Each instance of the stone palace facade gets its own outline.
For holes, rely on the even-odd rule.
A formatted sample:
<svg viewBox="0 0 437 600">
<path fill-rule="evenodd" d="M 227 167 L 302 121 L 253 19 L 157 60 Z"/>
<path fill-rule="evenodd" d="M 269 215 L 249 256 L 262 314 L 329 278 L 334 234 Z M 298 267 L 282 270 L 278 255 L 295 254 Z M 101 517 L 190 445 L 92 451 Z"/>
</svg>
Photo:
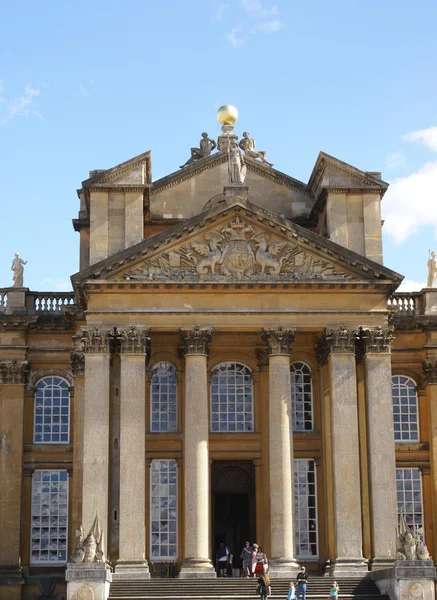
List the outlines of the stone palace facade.
<svg viewBox="0 0 437 600">
<path fill-rule="evenodd" d="M 246 539 L 259 542 L 269 558 L 272 576 L 288 576 L 301 561 L 311 570 L 333 574 L 360 574 L 392 564 L 395 557 L 397 514 L 402 511 L 410 527 L 418 528 L 434 558 L 437 548 L 437 291 L 430 288 L 411 294 L 395 293 L 403 277 L 383 265 L 380 204 L 388 186 L 377 172 L 365 172 L 321 152 L 307 184 L 272 168 L 262 154 L 245 149 L 244 166 L 236 144 L 226 151 L 224 130 L 215 152 L 194 153 L 187 166 L 153 182 L 150 151 L 110 169 L 93 171 L 78 191 L 81 208 L 73 224 L 80 237 L 80 270 L 72 276 L 73 293 L 42 293 L 15 286 L 0 291 L 0 598 L 37 598 L 41 582 L 50 579 L 61 589 L 70 555 L 96 551 L 111 562 L 115 577 L 143 578 L 173 571 L 184 577 L 214 577 L 215 550 L 222 540 L 238 553 Z M 84 546 L 76 532 L 91 531 L 98 514 L 97 544 Z"/>
</svg>

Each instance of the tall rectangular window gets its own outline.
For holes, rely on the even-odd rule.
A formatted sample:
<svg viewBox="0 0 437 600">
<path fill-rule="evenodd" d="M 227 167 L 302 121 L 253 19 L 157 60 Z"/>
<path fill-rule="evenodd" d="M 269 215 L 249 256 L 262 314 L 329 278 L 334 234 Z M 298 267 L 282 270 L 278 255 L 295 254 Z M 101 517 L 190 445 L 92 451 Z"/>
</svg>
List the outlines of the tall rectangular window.
<svg viewBox="0 0 437 600">
<path fill-rule="evenodd" d="M 151 508 L 150 512 L 151 518 L 150 528 L 151 534 L 151 549 L 150 551 L 151 561 L 172 561 L 177 559 L 177 465 L 176 460 L 153 460 L 151 464 Z"/>
<path fill-rule="evenodd" d="M 31 564 L 41 564 L 54 563 L 63 564 L 67 563 L 68 523 L 68 474 L 66 470 L 34 470 L 32 481 L 31 518 Z"/>
<path fill-rule="evenodd" d="M 402 510 L 408 525 L 413 531 L 417 526 L 421 531 L 424 525 L 423 518 L 422 483 L 421 471 L 417 468 L 396 468 L 397 504 L 398 516 Z"/>
<path fill-rule="evenodd" d="M 318 533 L 316 471 L 315 461 L 310 459 L 296 459 L 294 462 L 294 505 L 295 527 L 295 541 L 296 557 L 303 558 L 317 558 L 318 554 Z"/>
</svg>

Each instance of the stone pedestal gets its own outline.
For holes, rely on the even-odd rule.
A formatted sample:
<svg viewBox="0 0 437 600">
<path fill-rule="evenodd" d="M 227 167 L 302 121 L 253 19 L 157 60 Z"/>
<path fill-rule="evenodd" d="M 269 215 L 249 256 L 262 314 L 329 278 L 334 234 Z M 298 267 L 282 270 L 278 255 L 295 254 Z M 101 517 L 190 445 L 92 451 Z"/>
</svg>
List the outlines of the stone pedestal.
<svg viewBox="0 0 437 600">
<path fill-rule="evenodd" d="M 224 194 L 226 200 L 230 200 L 237 196 L 247 199 L 248 195 L 249 187 L 243 184 L 233 184 L 224 187 Z"/>
<path fill-rule="evenodd" d="M 424 315 L 431 316 L 437 316 L 437 289 L 433 288 L 426 288 L 422 290 L 422 310 Z"/>
<path fill-rule="evenodd" d="M 209 471 L 209 456 L 208 441 L 209 433 L 207 371 L 207 357 L 208 345 L 212 336 L 212 329 L 202 329 L 196 326 L 194 329 L 181 331 L 185 357 L 185 424 L 183 469 L 184 473 L 184 507 L 185 512 L 184 559 L 181 567 L 180 578 L 215 578 L 216 574 L 209 556 L 210 498 Z"/>
<path fill-rule="evenodd" d="M 274 578 L 290 578 L 298 566 L 294 558 L 293 479 L 293 441 L 291 417 L 291 386 L 290 363 L 291 344 L 294 338 L 294 330 L 277 327 L 263 330 L 262 334 L 263 340 L 268 344 L 269 366 L 269 453 L 271 545 L 271 556 L 269 564 L 269 575 Z"/>
<path fill-rule="evenodd" d="M 371 576 L 377 585 L 382 594 L 388 594 L 391 600 L 435 600 L 435 586 L 436 570 L 432 560 L 422 561 L 409 561 L 395 561 L 393 569 L 391 568 L 373 571 Z"/>
<path fill-rule="evenodd" d="M 372 570 L 391 567 L 396 557 L 396 533 L 397 519 L 396 470 L 393 423 L 393 408 L 391 378 L 391 344 L 393 337 L 391 328 L 386 329 L 379 328 L 362 330 L 361 335 L 365 351 L 364 360 L 366 395 L 366 407 L 371 518 L 370 522 L 372 555 L 370 565 Z"/>
<path fill-rule="evenodd" d="M 67 591 L 67 595 L 66 600 L 108 600 L 110 585 L 112 581 L 112 573 L 105 563 L 68 563 L 66 571 Z"/>
<path fill-rule="evenodd" d="M 119 558 L 115 568 L 114 579 L 146 579 L 151 577 L 145 554 L 146 525 L 145 514 L 146 473 L 145 460 L 145 386 L 145 373 L 148 329 L 133 327 L 122 333 L 121 350 L 120 448 L 120 499 L 119 522 Z M 128 335 L 138 338 L 139 342 L 133 345 L 128 343 Z"/>
</svg>

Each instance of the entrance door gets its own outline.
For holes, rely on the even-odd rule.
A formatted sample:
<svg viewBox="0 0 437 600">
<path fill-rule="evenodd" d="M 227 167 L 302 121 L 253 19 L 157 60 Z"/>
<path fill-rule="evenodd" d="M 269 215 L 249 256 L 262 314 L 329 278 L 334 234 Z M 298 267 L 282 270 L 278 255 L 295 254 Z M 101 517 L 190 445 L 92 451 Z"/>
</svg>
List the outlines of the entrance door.
<svg viewBox="0 0 437 600">
<path fill-rule="evenodd" d="M 254 466 L 251 461 L 214 461 L 212 468 L 212 540 L 213 544 L 212 555 L 215 560 L 216 552 L 221 542 L 227 545 L 233 554 L 239 556 L 246 540 L 253 542 L 256 538 L 255 523 L 255 479 Z"/>
</svg>

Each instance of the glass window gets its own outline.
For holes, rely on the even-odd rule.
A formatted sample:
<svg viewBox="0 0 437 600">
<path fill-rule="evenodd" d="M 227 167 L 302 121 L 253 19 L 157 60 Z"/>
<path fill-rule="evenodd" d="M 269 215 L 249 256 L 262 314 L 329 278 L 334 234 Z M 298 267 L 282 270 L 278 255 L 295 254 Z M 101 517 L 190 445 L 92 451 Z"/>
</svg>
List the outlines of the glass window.
<svg viewBox="0 0 437 600">
<path fill-rule="evenodd" d="M 35 470 L 32 479 L 31 526 L 31 564 L 63 563 L 67 563 L 68 521 L 68 473 L 64 470 Z"/>
<path fill-rule="evenodd" d="M 178 507 L 177 482 L 177 465 L 176 460 L 152 460 L 151 467 L 151 493 L 150 526 L 151 546 L 150 551 L 151 561 L 165 560 L 166 561 L 172 561 L 177 559 L 177 525 L 178 521 L 177 516 Z"/>
<path fill-rule="evenodd" d="M 397 503 L 398 515 L 403 512 L 408 526 L 414 531 L 417 526 L 423 537 L 423 511 L 421 471 L 417 468 L 396 468 Z"/>
<path fill-rule="evenodd" d="M 411 441 L 419 441 L 419 434 L 418 401 L 416 389 L 416 383 L 409 377 L 400 375 L 392 377 L 392 391 L 393 407 L 394 429 L 394 438 L 396 442 Z"/>
<path fill-rule="evenodd" d="M 295 362 L 291 364 L 292 411 L 292 421 L 293 431 L 299 432 L 302 431 L 313 431 L 312 388 L 312 379 L 310 367 L 306 364 L 302 362 Z"/>
<path fill-rule="evenodd" d="M 177 431 L 177 380 L 175 367 L 170 362 L 158 362 L 152 370 L 151 391 L 150 397 L 151 401 L 151 426 L 150 428 L 152 432 L 173 432 Z"/>
<path fill-rule="evenodd" d="M 39 380 L 36 385 L 34 399 L 34 443 L 51 444 L 69 443 L 70 439 L 70 395 L 68 382 L 60 377 L 50 376 Z"/>
<path fill-rule="evenodd" d="M 211 381 L 211 432 L 253 432 L 253 392 L 252 375 L 249 368 L 239 363 L 227 362 L 219 365 L 213 369 Z"/>
<path fill-rule="evenodd" d="M 296 557 L 314 558 L 318 556 L 317 495 L 315 461 L 310 459 L 296 459 L 294 462 L 294 504 L 295 526 L 295 541 Z"/>
</svg>

